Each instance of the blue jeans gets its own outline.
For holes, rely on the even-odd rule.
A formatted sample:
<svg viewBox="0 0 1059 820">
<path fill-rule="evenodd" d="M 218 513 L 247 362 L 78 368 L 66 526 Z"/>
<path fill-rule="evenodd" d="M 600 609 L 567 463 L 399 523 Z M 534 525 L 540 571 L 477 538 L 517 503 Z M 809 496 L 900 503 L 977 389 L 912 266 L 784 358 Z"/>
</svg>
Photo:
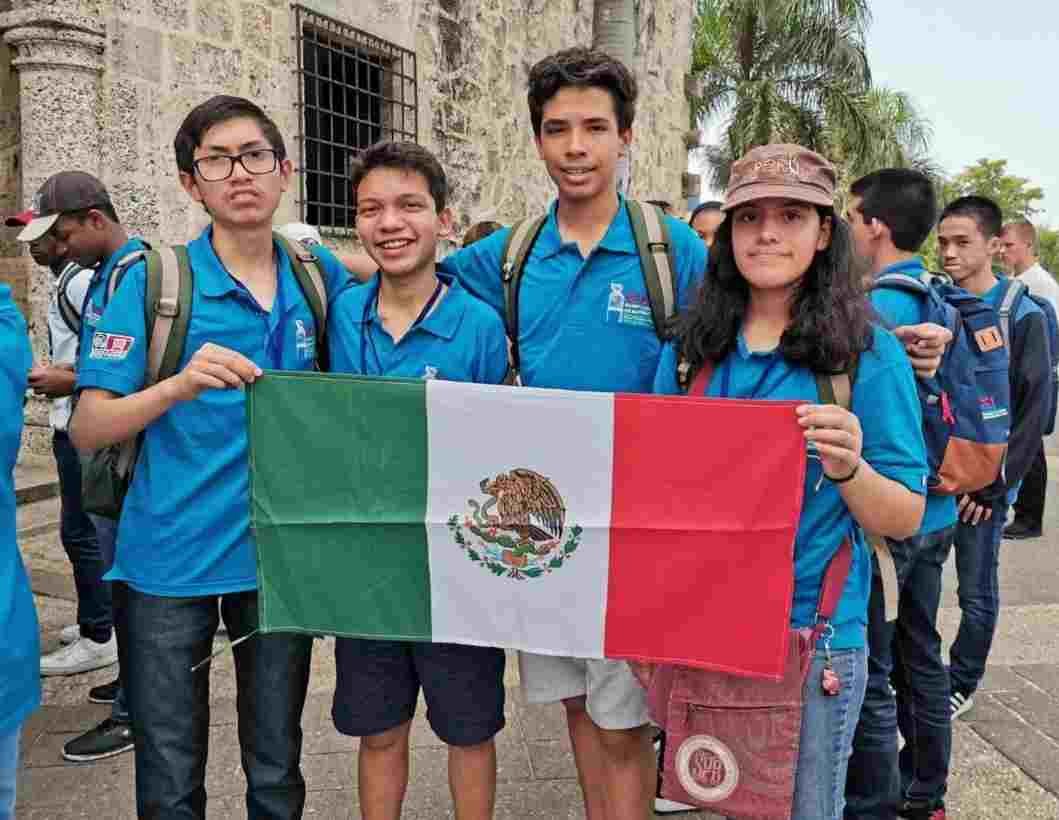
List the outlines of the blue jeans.
<svg viewBox="0 0 1059 820">
<path fill-rule="evenodd" d="M 19 756 L 19 739 L 21 726 L 6 733 L 0 733 L 0 820 L 13 820 L 16 800 L 16 791 Z"/>
<path fill-rule="evenodd" d="M 171 598 L 148 595 L 128 587 L 126 605 L 129 662 L 125 679 L 135 737 L 136 793 L 138 816 L 161 820 L 204 818 L 206 809 L 205 775 L 209 725 L 209 666 L 192 672 L 190 668 L 210 655 L 218 622 L 218 596 Z M 305 783 L 300 770 L 302 735 L 300 722 L 309 678 L 312 637 L 288 634 L 258 634 L 233 649 L 236 676 L 238 731 L 243 769 L 247 779 L 246 816 L 262 820 L 301 818 L 306 794 Z M 233 640 L 253 632 L 258 626 L 256 591 L 220 595 L 220 613 Z"/>
<path fill-rule="evenodd" d="M 943 567 L 952 546 L 955 526 L 935 532 L 889 543 L 897 571 L 900 597 L 897 621 L 886 623 L 883 590 L 877 561 L 873 560 L 873 578 L 869 609 L 869 647 L 867 688 L 853 744 L 847 777 L 845 819 L 850 820 L 895 820 L 900 797 L 923 801 L 941 800 L 945 793 L 951 747 L 951 730 L 949 718 L 949 683 L 941 651 L 941 639 L 935 625 L 940 599 Z M 898 727 L 906 743 L 898 757 Z M 891 694 L 891 681 L 898 697 Z"/>
<path fill-rule="evenodd" d="M 77 596 L 77 620 L 81 635 L 99 643 L 105 643 L 110 640 L 113 628 L 110 584 L 102 580 L 106 568 L 93 524 L 83 509 L 82 500 L 80 459 L 66 432 L 56 430 L 53 434 L 52 446 L 57 468 L 60 491 L 60 539 L 71 563 Z"/>
<path fill-rule="evenodd" d="M 117 721 L 129 722 L 130 718 L 123 680 L 123 670 L 127 665 L 125 654 L 127 639 L 125 628 L 125 609 L 126 587 L 122 582 L 106 582 L 110 589 L 110 600 L 118 652 L 118 690 L 112 705 L 111 718 Z M 114 562 L 118 521 L 89 514 L 94 527 L 105 570 L 109 571 Z"/>
<path fill-rule="evenodd" d="M 955 540 L 956 564 L 958 583 L 958 600 L 961 611 L 961 619 L 956 638 L 951 647 L 949 672 L 952 691 L 969 696 L 975 692 L 984 674 L 999 614 L 999 592 L 998 571 L 1000 542 L 1008 510 L 1008 504 L 1002 499 L 993 503 L 991 520 L 973 526 L 960 522 L 957 527 Z"/>
<path fill-rule="evenodd" d="M 803 705 L 799 752 L 796 773 L 792 820 L 840 820 L 843 810 L 847 768 L 854 733 L 865 692 L 867 673 L 867 649 L 832 650 L 832 665 L 842 684 L 838 695 L 830 696 L 822 692 L 821 681 L 825 660 L 823 650 L 817 650 L 803 692 Z"/>
</svg>

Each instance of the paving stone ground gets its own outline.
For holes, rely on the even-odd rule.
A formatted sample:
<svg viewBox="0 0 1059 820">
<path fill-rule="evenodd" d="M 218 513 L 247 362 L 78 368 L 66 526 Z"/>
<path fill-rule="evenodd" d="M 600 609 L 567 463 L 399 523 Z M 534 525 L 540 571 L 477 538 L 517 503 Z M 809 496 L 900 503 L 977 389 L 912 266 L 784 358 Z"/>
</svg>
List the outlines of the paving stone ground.
<svg viewBox="0 0 1059 820">
<path fill-rule="evenodd" d="M 1051 485 L 1044 539 L 1003 543 L 1001 593 L 1003 608 L 988 673 L 973 709 L 954 725 L 953 763 L 948 802 L 950 817 L 959 820 L 1059 820 L 1059 497 Z M 117 819 L 134 818 L 132 755 L 91 764 L 68 764 L 60 758 L 62 743 L 106 717 L 108 707 L 87 704 L 87 689 L 112 678 L 112 668 L 74 677 L 44 679 L 44 706 L 25 726 L 19 788 L 18 820 Z M 551 820 L 583 818 L 574 765 L 560 708 L 526 705 L 519 694 L 514 663 L 509 663 L 507 726 L 498 737 L 499 780 L 496 818 L 500 820 Z M 330 721 L 330 699 L 334 684 L 333 641 L 316 642 L 310 693 L 303 721 L 305 740 L 303 764 L 309 792 L 305 816 L 327 820 L 358 818 L 354 742 L 336 733 Z M 243 788 L 235 726 L 233 667 L 229 655 L 222 655 L 212 664 L 210 751 L 207 773 L 210 818 L 244 818 Z M 21 511 L 27 534 L 22 547 L 34 581 L 45 652 L 56 647 L 59 629 L 74 620 L 73 588 L 57 536 L 43 525 L 45 511 Z M 413 820 L 435 820 L 452 817 L 446 778 L 446 751 L 422 719 L 422 707 L 413 728 L 412 776 L 403 817 Z M 939 624 L 950 641 L 958 624 L 955 575 L 950 560 Z M 1050 459 L 1051 476 L 1059 478 L 1059 459 Z"/>
</svg>

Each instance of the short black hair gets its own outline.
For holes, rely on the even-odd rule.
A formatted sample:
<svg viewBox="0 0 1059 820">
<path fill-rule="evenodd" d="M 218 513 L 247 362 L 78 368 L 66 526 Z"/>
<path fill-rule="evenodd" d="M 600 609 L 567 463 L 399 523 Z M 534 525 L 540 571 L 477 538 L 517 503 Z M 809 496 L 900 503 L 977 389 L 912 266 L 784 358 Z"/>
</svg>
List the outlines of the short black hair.
<svg viewBox="0 0 1059 820">
<path fill-rule="evenodd" d="M 937 199 L 933 184 L 929 177 L 920 171 L 904 168 L 886 168 L 874 172 L 860 178 L 852 184 L 850 190 L 853 195 L 861 198 L 860 208 L 864 222 L 877 219 L 889 228 L 894 247 L 907 252 L 917 252 L 934 227 L 937 211 Z"/>
<path fill-rule="evenodd" d="M 982 235 L 988 239 L 998 236 L 1001 232 L 1003 224 L 1002 212 L 996 202 L 989 198 L 977 195 L 961 196 L 946 205 L 941 214 L 939 223 L 949 217 L 956 216 L 972 218 L 977 224 Z"/>
<path fill-rule="evenodd" d="M 445 208 L 448 196 L 447 180 L 443 168 L 435 156 L 427 149 L 415 143 L 406 141 L 381 141 L 365 150 L 351 162 L 351 185 L 352 203 L 355 211 L 357 200 L 357 191 L 360 184 L 370 171 L 379 168 L 390 168 L 417 172 L 424 177 L 438 214 Z"/>
<path fill-rule="evenodd" d="M 694 208 L 689 217 L 688 222 L 690 225 L 698 215 L 706 211 L 721 211 L 723 207 L 723 202 L 712 200 L 701 203 Z"/>
<path fill-rule="evenodd" d="M 194 152 L 201 144 L 202 138 L 209 129 L 219 124 L 240 118 L 252 118 L 260 127 L 265 139 L 276 153 L 278 162 L 287 159 L 285 143 L 276 123 L 256 104 L 249 99 L 226 95 L 217 95 L 198 105 L 185 117 L 174 139 L 174 147 L 177 165 L 181 172 L 194 174 Z"/>
<path fill-rule="evenodd" d="M 597 87 L 605 90 L 612 96 L 619 131 L 630 129 L 634 121 L 638 88 L 634 76 L 623 63 L 601 51 L 583 47 L 574 47 L 549 56 L 539 61 L 530 71 L 528 83 L 528 102 L 534 135 L 540 136 L 544 105 L 563 88 L 571 86 L 583 88 Z"/>
<path fill-rule="evenodd" d="M 656 206 L 663 210 L 664 213 L 669 214 L 671 211 L 672 207 L 671 203 L 665 200 L 655 199 L 644 200 L 647 203 Z"/>
<path fill-rule="evenodd" d="M 474 224 L 465 234 L 462 240 L 462 247 L 467 247 L 499 230 L 504 227 L 499 222 L 487 220 Z"/>
</svg>

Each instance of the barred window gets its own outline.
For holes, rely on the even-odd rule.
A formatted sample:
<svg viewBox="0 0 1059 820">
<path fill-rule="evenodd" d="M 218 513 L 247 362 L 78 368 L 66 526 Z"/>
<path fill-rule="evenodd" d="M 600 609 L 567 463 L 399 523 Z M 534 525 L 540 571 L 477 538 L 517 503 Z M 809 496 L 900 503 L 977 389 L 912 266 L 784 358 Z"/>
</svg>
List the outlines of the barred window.
<svg viewBox="0 0 1059 820">
<path fill-rule="evenodd" d="M 351 233 L 354 221 L 350 187 L 350 161 L 357 153 L 382 139 L 417 140 L 416 56 L 413 52 L 301 6 L 294 7 L 298 38 L 297 59 L 300 165 L 300 207 L 302 220 L 331 233 Z"/>
</svg>

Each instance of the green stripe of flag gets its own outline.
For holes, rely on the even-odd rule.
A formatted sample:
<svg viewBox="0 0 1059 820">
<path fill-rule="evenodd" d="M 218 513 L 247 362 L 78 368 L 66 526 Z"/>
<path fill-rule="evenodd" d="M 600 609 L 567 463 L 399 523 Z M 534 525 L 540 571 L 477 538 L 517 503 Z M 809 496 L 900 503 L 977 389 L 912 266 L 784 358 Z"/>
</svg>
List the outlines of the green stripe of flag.
<svg viewBox="0 0 1059 820">
<path fill-rule="evenodd" d="M 428 473 L 427 452 L 426 391 L 424 380 L 373 380 L 373 390 L 363 390 L 364 378 L 269 372 L 249 389 L 247 402 L 251 450 L 251 515 L 258 551 L 261 630 L 293 630 L 349 635 L 343 624 L 360 623 L 357 635 L 429 640 L 431 606 L 427 540 L 425 524 Z M 357 566 L 374 568 L 370 585 L 357 576 Z M 292 585 L 286 578 L 306 579 Z"/>
</svg>

